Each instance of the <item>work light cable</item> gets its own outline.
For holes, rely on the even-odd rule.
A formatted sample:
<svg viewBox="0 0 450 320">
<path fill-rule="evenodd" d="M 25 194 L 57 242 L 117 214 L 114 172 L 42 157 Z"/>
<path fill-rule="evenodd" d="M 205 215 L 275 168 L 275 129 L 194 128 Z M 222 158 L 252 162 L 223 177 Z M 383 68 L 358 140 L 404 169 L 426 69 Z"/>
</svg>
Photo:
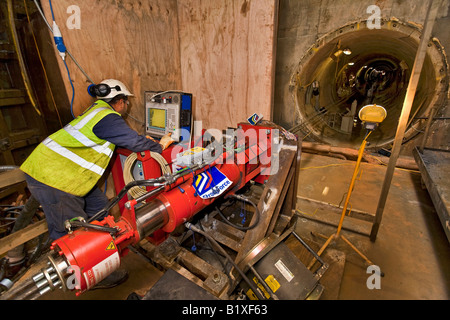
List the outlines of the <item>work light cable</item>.
<svg viewBox="0 0 450 320">
<path fill-rule="evenodd" d="M 37 1 L 38 0 L 33 0 L 41 16 L 49 29 L 54 36 L 55 44 L 64 63 L 68 76 L 70 84 L 72 88 L 72 97 L 70 105 L 70 110 L 73 118 L 75 118 L 73 111 L 73 105 L 75 94 L 75 88 L 72 81 L 68 66 L 64 57 L 66 53 L 68 54 L 75 64 L 79 69 L 91 83 L 94 83 L 70 52 L 65 46 L 63 41 L 62 36 L 56 24 L 51 0 L 49 0 L 49 4 L 53 22 L 54 27 L 52 28 L 45 16 Z"/>
</svg>

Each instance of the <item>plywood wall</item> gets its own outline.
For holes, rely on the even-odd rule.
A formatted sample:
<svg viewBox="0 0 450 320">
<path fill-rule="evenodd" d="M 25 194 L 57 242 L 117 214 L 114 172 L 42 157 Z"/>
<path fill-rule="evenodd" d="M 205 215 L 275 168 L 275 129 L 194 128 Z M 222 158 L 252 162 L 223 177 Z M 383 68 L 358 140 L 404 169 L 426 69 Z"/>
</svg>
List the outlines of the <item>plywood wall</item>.
<svg viewBox="0 0 450 320">
<path fill-rule="evenodd" d="M 278 1 L 274 0 L 178 0 L 181 55 L 182 81 L 184 90 L 193 92 L 196 99 L 195 119 L 202 120 L 204 128 L 224 129 L 228 126 L 235 127 L 238 122 L 245 121 L 252 113 L 262 114 L 267 121 L 272 119 L 272 101 L 273 93 L 276 28 L 277 6 Z"/>
<path fill-rule="evenodd" d="M 131 104 L 130 113 L 137 121 L 128 116 L 127 121 L 131 127 L 138 131 L 143 131 L 144 111 L 143 91 L 148 90 L 162 90 L 168 88 L 181 89 L 181 82 L 176 0 L 159 0 L 145 1 L 123 0 L 58 0 L 52 2 L 55 19 L 62 33 L 66 46 L 92 80 L 97 83 L 104 79 L 113 78 L 123 81 L 135 96 Z M 74 111 L 75 115 L 79 114 L 92 103 L 93 99 L 87 94 L 88 80 L 75 65 L 71 59 L 67 57 L 67 62 L 75 89 Z M 74 11 L 68 11 L 68 7 L 75 4 L 80 8 L 80 29 L 70 29 L 66 26 L 67 21 L 72 22 Z M 68 80 L 64 64 L 58 59 L 68 96 L 72 98 L 72 89 Z M 51 14 L 48 0 L 41 1 L 47 19 L 51 21 Z"/>
<path fill-rule="evenodd" d="M 274 46 L 276 35 L 277 0 L 151 0 L 145 1 L 123 0 L 59 0 L 53 2 L 55 17 L 64 37 L 66 45 L 95 83 L 107 78 L 117 78 L 125 82 L 136 96 L 130 114 L 139 121 L 144 121 L 143 94 L 144 90 L 181 90 L 192 93 L 194 97 L 194 120 L 201 120 L 204 128 L 224 129 L 229 126 L 234 126 L 256 112 L 263 115 L 265 119 L 271 119 L 274 81 Z M 67 59 L 76 91 L 74 106 L 75 115 L 81 113 L 93 100 L 85 91 L 89 83 L 86 78 L 75 66 L 72 61 Z M 72 16 L 66 10 L 75 3 L 81 10 L 81 29 L 68 29 L 65 22 Z M 142 132 L 144 125 L 128 117 L 127 122 L 136 130 Z M 48 0 L 41 0 L 47 19 L 52 20 Z M 64 65 L 59 60 L 59 66 L 63 77 L 67 77 Z M 66 89 L 70 98 L 72 91 L 70 84 L 66 79 Z"/>
</svg>

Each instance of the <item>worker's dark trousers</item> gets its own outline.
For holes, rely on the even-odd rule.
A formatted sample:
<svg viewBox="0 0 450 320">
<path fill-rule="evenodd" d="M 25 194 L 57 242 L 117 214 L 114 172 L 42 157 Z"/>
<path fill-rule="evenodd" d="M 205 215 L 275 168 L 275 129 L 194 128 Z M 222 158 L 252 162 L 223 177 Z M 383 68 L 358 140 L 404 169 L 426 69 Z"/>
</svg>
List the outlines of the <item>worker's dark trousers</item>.
<svg viewBox="0 0 450 320">
<path fill-rule="evenodd" d="M 82 217 L 86 219 L 92 216 L 105 207 L 108 202 L 106 195 L 96 186 L 84 197 L 75 196 L 46 185 L 38 181 L 26 174 L 26 179 L 28 188 L 32 194 L 40 203 L 46 217 L 49 233 L 49 237 L 54 240 L 59 238 L 67 233 L 65 229 L 64 222 L 76 217 Z"/>
</svg>

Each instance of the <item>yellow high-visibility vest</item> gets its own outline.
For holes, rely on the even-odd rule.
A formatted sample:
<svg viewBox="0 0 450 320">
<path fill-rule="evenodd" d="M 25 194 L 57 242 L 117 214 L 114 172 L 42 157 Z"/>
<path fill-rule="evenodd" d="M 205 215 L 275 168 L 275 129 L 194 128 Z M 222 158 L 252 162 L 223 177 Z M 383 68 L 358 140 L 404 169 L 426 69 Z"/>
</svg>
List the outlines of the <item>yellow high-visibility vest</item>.
<svg viewBox="0 0 450 320">
<path fill-rule="evenodd" d="M 51 135 L 41 142 L 21 166 L 21 170 L 40 182 L 65 192 L 78 196 L 84 196 L 95 186 L 105 171 L 109 163 L 114 151 L 115 145 L 96 136 L 93 132 L 93 127 L 102 119 L 106 116 L 113 113 L 120 115 L 107 103 L 99 99 L 81 115 L 76 118 L 63 128 Z"/>
</svg>

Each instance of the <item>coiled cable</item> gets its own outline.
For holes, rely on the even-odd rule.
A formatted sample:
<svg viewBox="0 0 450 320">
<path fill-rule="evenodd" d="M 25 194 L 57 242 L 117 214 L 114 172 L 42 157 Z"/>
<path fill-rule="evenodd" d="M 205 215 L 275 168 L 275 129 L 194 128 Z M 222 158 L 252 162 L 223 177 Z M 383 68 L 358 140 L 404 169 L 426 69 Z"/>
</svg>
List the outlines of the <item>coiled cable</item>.
<svg viewBox="0 0 450 320">
<path fill-rule="evenodd" d="M 131 153 L 126 159 L 123 166 L 123 176 L 125 184 L 129 184 L 131 182 L 135 181 L 132 171 L 133 166 L 137 160 L 137 153 Z M 170 175 L 171 171 L 167 162 L 161 154 L 154 152 L 150 152 L 150 156 L 160 165 L 161 169 L 162 175 L 169 173 Z M 147 193 L 145 187 L 136 186 L 131 188 L 128 192 L 133 199 L 139 198 Z"/>
</svg>

